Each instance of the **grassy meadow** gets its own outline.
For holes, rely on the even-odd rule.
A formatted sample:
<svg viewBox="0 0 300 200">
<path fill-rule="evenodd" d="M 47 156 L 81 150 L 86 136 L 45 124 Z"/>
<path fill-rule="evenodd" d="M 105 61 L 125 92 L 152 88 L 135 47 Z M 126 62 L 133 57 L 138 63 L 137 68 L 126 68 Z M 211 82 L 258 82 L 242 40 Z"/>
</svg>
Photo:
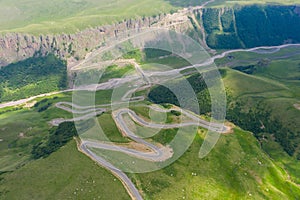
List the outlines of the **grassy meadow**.
<svg viewBox="0 0 300 200">
<path fill-rule="evenodd" d="M 234 199 L 246 199 L 250 198 L 261 199 L 297 199 L 300 195 L 300 190 L 292 181 L 297 181 L 298 165 L 280 150 L 281 159 L 285 159 L 285 163 L 289 163 L 289 169 L 282 162 L 272 161 L 269 157 L 261 148 L 259 143 L 251 133 L 235 128 L 233 134 L 223 135 L 211 153 L 203 159 L 198 159 L 198 152 L 203 140 L 206 130 L 200 129 L 192 145 L 182 157 L 173 164 L 159 171 L 142 174 L 128 174 L 133 181 L 142 192 L 145 199 L 200 199 L 211 198 Z M 77 151 L 75 142 L 73 141 L 44 159 L 33 160 L 25 165 L 19 165 L 16 170 L 12 169 L 20 159 L 1 161 L 2 168 L 11 162 L 10 168 L 2 171 L 12 171 L 4 173 L 0 176 L 2 180 L 0 184 L 1 198 L 8 199 L 18 199 L 21 194 L 23 199 L 41 198 L 45 199 L 49 198 L 64 199 L 68 198 L 129 199 L 128 195 L 119 181 L 111 174 L 97 165 L 84 155 Z M 69 94 L 60 94 L 58 98 L 50 97 L 38 106 L 31 109 L 25 109 L 4 113 L 1 120 L 2 125 L 0 128 L 8 127 L 10 121 L 18 124 L 18 120 L 23 121 L 24 125 L 19 130 L 6 132 L 4 140 L 13 142 L 17 138 L 18 143 L 25 138 L 19 138 L 19 132 L 28 127 L 39 128 L 41 135 L 32 138 L 39 138 L 46 134 L 49 127 L 47 121 L 58 116 L 64 116 L 70 118 L 71 114 L 61 111 L 53 106 L 55 102 L 71 100 Z M 98 116 L 99 123 L 106 134 L 112 141 L 126 143 L 128 139 L 122 138 L 111 117 L 109 112 Z M 167 144 L 173 138 L 175 130 L 165 130 L 151 138 L 155 141 Z M 138 104 L 130 106 L 143 117 L 156 116 L 156 113 L 149 113 L 149 109 Z M 26 160 L 30 154 L 30 145 L 18 147 Z M 45 111 L 38 113 L 39 107 L 50 102 L 52 105 Z M 18 156 L 15 149 L 11 149 L 9 153 L 1 151 L 11 157 Z M 110 97 L 111 92 L 102 92 L 103 102 Z M 227 77 L 232 73 L 241 74 L 232 70 L 228 70 Z M 278 143 L 266 144 L 267 148 L 271 148 Z M 278 90 L 277 86 L 266 86 L 271 89 Z M 168 116 L 167 120 L 171 123 L 172 119 Z M 31 121 L 27 120 L 29 113 Z M 2 146 L 3 150 L 8 146 Z M 26 137 L 30 134 L 25 132 Z"/>
<path fill-rule="evenodd" d="M 208 0 L 189 0 L 185 1 L 177 0 L 95 0 L 76 0 L 72 1 L 66 0 L 55 0 L 51 1 L 43 0 L 39 1 L 35 0 L 17 1 L 19 0 L 5 0 L 0 2 L 0 33 L 14 32 L 31 33 L 38 35 L 43 34 L 73 33 L 88 28 L 118 22 L 126 19 L 157 15 L 161 13 L 170 13 L 184 7 L 201 5 Z M 274 0 L 270 2 L 266 0 L 261 1 L 255 0 L 248 1 L 242 0 L 227 1 L 221 0 L 218 0 L 208 5 L 213 6 L 233 6 L 237 4 L 245 5 L 246 4 L 260 4 L 275 3 L 289 5 L 300 4 L 299 0 L 290 0 L 286 1 L 280 0 Z"/>
<path fill-rule="evenodd" d="M 199 149 L 203 141 L 203 137 L 206 131 L 200 130 L 193 143 L 186 153 L 178 160 L 171 165 L 159 171 L 148 173 L 131 175 L 131 177 L 143 191 L 145 199 L 253 199 L 299 199 L 300 191 L 299 187 L 290 181 L 287 172 L 274 163 L 262 150 L 259 144 L 251 133 L 243 131 L 236 127 L 234 133 L 222 136 L 215 147 L 209 155 L 202 159 L 198 158 Z"/>
<path fill-rule="evenodd" d="M 175 8 L 167 2 L 163 0 L 142 0 L 144 1 L 136 0 L 131 1 L 127 0 L 78 0 L 74 1 L 64 0 L 59 0 L 49 1 L 45 0 L 39 1 L 33 0 L 25 1 L 9 0 L 9 1 L 0 1 L 0 30 L 2 33 L 9 32 L 22 32 L 38 34 L 47 33 L 71 33 L 91 27 L 95 27 L 101 25 L 122 21 L 126 19 L 146 16 L 150 16 L 169 12 Z"/>
<path fill-rule="evenodd" d="M 300 60 L 298 55 L 292 55 L 288 58 L 284 58 L 289 52 L 287 48 L 283 52 L 275 53 L 278 55 L 267 56 L 269 55 L 261 56 L 257 55 L 255 60 L 255 54 L 251 53 L 248 55 L 244 53 L 233 59 L 238 62 L 232 61 L 228 62 L 231 69 L 227 68 L 225 77 L 223 79 L 224 83 L 228 90 L 228 95 L 236 99 L 243 99 L 253 103 L 262 101 L 267 103 L 273 111 L 274 116 L 280 117 L 283 120 L 285 124 L 294 126 L 300 123 L 299 118 L 299 111 L 293 105 L 300 101 L 300 70 Z M 251 73 L 247 72 L 243 72 L 243 66 L 251 67 Z M 266 64 L 262 64 L 262 60 L 267 60 Z M 296 130 L 300 130 L 299 124 L 295 129 Z M 233 70 L 238 66 L 240 70 Z M 239 59 L 243 60 L 239 64 Z"/>
<path fill-rule="evenodd" d="M 221 66 L 231 66 L 225 69 L 226 73 L 223 79 L 228 95 L 228 100 L 232 102 L 240 100 L 246 104 L 244 107 L 246 109 L 258 107 L 262 105 L 267 109 L 270 114 L 269 118 L 278 119 L 288 130 L 282 130 L 280 134 L 285 135 L 287 131 L 292 133 L 288 133 L 288 139 L 295 147 L 295 152 L 291 158 L 276 141 L 273 134 L 263 133 L 263 139 L 259 139 L 262 147 L 278 165 L 287 170 L 291 178 L 299 184 L 299 178 L 300 174 L 299 167 L 299 134 L 300 129 L 299 112 L 293 105 L 300 101 L 300 95 L 299 67 L 300 61 L 297 53 L 300 49 L 288 48 L 274 54 L 266 54 L 260 55 L 253 53 L 235 53 L 233 60 L 224 62 L 227 58 L 217 62 Z M 262 60 L 268 61 L 262 65 Z"/>
<path fill-rule="evenodd" d="M 48 97 L 47 100 L 42 103 L 37 107 L 27 108 L 25 104 L 25 106 L 20 106 L 16 109 L 11 109 L 15 111 L 11 111 L 10 109 L 1 109 L 0 112 L 2 112 L 0 116 L 0 151 L 0 155 L 1 159 L 0 166 L 0 172 L 10 171 L 20 167 L 26 163 L 31 159 L 31 151 L 33 146 L 43 140 L 47 135 L 51 127 L 49 123 L 50 120 L 56 118 L 71 118 L 72 114 L 66 112 L 55 107 L 54 104 L 59 101 L 70 99 L 69 94 L 59 94 L 52 97 Z M 49 103 L 49 107 L 45 111 L 39 112 L 39 109 L 44 106 Z M 36 100 L 32 101 L 34 102 L 27 104 L 35 104 Z"/>
<path fill-rule="evenodd" d="M 293 156 L 289 156 L 274 138 L 274 135 L 265 133 L 263 140 L 257 140 L 253 134 L 236 127 L 232 134 L 222 135 L 216 146 L 208 156 L 203 159 L 198 158 L 199 149 L 205 136 L 206 130 L 200 129 L 191 146 L 179 160 L 164 169 L 154 172 L 142 174 L 128 174 L 133 181 L 141 191 L 145 199 L 300 199 L 300 193 L 299 185 L 300 181 L 299 147 L 298 145 Z M 22 107 L 0 109 L 0 199 L 48 199 L 52 198 L 59 199 L 130 199 L 121 183 L 107 171 L 100 167 L 76 149 L 75 141 L 70 142 L 48 157 L 43 159 L 33 160 L 31 152 L 34 145 L 46 139 L 51 126 L 48 122 L 55 118 L 71 118 L 72 114 L 55 107 L 55 103 L 63 101 L 72 101 L 72 93 L 64 93 L 32 100 L 35 106 L 30 108 Z M 271 118 L 279 117 L 282 123 L 288 126 L 296 133 L 299 129 L 299 111 L 293 106 L 300 101 L 299 72 L 300 61 L 297 55 L 285 57 L 291 53 L 288 48 L 274 55 L 260 55 L 249 53 L 234 54 L 233 59 L 225 58 L 216 62 L 222 69 L 223 80 L 227 91 L 229 102 L 244 100 L 246 109 L 254 107 L 259 103 L 267 106 L 271 111 Z M 111 111 L 96 117 L 107 137 L 113 142 L 126 143 L 130 140 L 122 137 L 111 116 Z M 178 120 L 178 116 L 167 113 L 166 118 L 155 112 L 150 112 L 148 107 L 143 106 L 139 103 L 131 103 L 129 107 L 145 118 L 153 117 L 157 122 L 165 120 L 167 124 Z M 176 133 L 176 128 L 162 131 L 151 137 L 152 141 L 167 144 L 172 140 Z M 132 66 L 125 67 L 120 70 L 113 66 L 106 71 L 103 78 L 107 80 L 111 77 L 119 77 L 131 70 Z M 95 96 L 95 104 L 110 103 L 113 90 L 98 91 Z M 91 96 L 91 92 L 80 92 L 77 97 L 84 102 L 86 98 Z M 200 85 L 198 98 L 204 98 L 202 85 Z M 99 139 L 98 135 L 90 135 L 86 133 L 85 137 Z M 164 59 L 162 63 L 173 65 L 172 60 Z M 299 139 L 294 137 L 293 144 L 300 145 Z M 192 82 L 199 84 L 199 80 L 189 76 Z M 148 136 L 153 132 L 141 132 L 141 136 Z M 145 95 L 145 90 L 137 93 Z M 145 100 L 146 105 L 151 104 Z M 185 64 L 182 60 L 179 64 Z M 146 68 L 151 66 L 147 63 Z"/>
<path fill-rule="evenodd" d="M 215 7 L 228 6 L 243 5 L 260 4 L 267 5 L 265 4 L 282 5 L 299 5 L 300 3 L 300 1 L 298 0 L 271 0 L 273 1 L 265 0 L 248 0 L 250 1 L 242 0 L 216 0 L 212 3 L 208 5 Z"/>
<path fill-rule="evenodd" d="M 54 119 L 60 118 L 71 119 L 73 114 L 55 107 L 55 104 L 59 102 L 72 102 L 72 97 L 78 98 L 82 102 L 86 98 L 91 97 L 92 92 L 83 92 L 75 93 L 73 97 L 71 92 L 67 92 L 46 97 L 37 98 L 26 104 L 15 107 L 11 107 L 0 109 L 0 155 L 1 159 L 0 164 L 0 172 L 11 171 L 21 167 L 32 160 L 31 152 L 34 145 L 35 145 L 46 140 L 53 127 L 49 122 Z M 111 141 L 122 142 L 128 142 L 128 139 L 122 137 L 112 119 L 110 110 L 108 112 L 98 116 L 98 121 L 106 135 Z M 104 90 L 96 92 L 95 97 L 95 104 L 105 104 L 110 102 L 112 90 Z M 94 136 L 99 140 L 99 135 Z"/>
<path fill-rule="evenodd" d="M 67 76 L 67 65 L 65 61 L 61 60 L 53 55 L 54 54 L 50 54 L 43 57 L 34 57 L 26 59 L 25 60 L 10 64 L 5 67 L 0 68 L 0 102 L 5 102 L 22 99 L 37 95 L 65 89 L 67 86 L 68 79 Z"/>
<path fill-rule="evenodd" d="M 0 199 L 66 199 L 116 199 L 125 200 L 130 198 L 121 182 L 106 170 L 101 167 L 77 150 L 75 141 L 73 140 L 56 152 L 44 159 L 40 159 L 29 163 L 23 167 L 12 172 L 1 174 L 0 177 L 1 181 L 0 186 Z"/>
</svg>

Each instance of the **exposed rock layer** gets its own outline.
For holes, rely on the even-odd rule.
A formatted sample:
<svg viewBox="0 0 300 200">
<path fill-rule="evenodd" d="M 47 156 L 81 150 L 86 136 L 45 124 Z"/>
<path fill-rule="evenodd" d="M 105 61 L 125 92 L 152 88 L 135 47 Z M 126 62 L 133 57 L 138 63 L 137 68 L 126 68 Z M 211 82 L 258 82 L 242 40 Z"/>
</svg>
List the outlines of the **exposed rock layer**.
<svg viewBox="0 0 300 200">
<path fill-rule="evenodd" d="M 0 37 L 0 66 L 4 66 L 10 63 L 22 60 L 38 54 L 44 55 L 50 52 L 63 59 L 68 60 L 69 67 L 77 60 L 83 59 L 87 53 L 99 47 L 105 45 L 106 41 L 117 38 L 120 33 L 130 30 L 134 30 L 138 31 L 143 28 L 154 27 L 171 27 L 182 33 L 187 33 L 202 44 L 206 48 L 224 49 L 245 48 L 256 46 L 269 45 L 279 45 L 283 43 L 300 42 L 300 38 L 299 34 L 300 28 L 300 8 L 296 6 L 245 6 L 247 7 L 204 9 L 200 7 L 184 9 L 173 14 L 161 15 L 154 17 L 145 17 L 138 19 L 131 19 L 112 25 L 102 26 L 97 28 L 89 29 L 73 34 L 49 35 L 34 36 L 28 34 L 10 33 Z M 277 19 L 282 24 L 275 23 Z M 265 24 L 262 27 L 261 23 Z"/>
</svg>

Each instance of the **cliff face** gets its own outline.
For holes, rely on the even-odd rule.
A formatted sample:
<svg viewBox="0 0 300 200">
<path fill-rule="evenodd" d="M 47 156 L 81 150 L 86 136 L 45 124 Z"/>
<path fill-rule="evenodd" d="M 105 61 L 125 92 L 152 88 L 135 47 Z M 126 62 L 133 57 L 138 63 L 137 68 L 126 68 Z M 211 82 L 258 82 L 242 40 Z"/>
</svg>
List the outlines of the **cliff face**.
<svg viewBox="0 0 300 200">
<path fill-rule="evenodd" d="M 69 67 L 75 62 L 84 58 L 87 53 L 97 48 L 102 46 L 110 39 L 117 38 L 120 33 L 130 30 L 137 30 L 149 27 L 170 27 L 180 32 L 189 34 L 192 37 L 197 40 L 206 48 L 222 49 L 246 48 L 250 47 L 268 45 L 279 45 L 283 43 L 300 42 L 300 8 L 296 6 L 244 6 L 246 7 L 228 8 L 209 8 L 205 9 L 199 8 L 194 8 L 184 9 L 173 14 L 161 15 L 154 17 L 146 17 L 134 20 L 126 20 L 117 24 L 104 26 L 85 30 L 74 34 L 46 35 L 36 36 L 23 34 L 13 33 L 0 37 L 0 66 L 4 66 L 10 63 L 22 60 L 33 56 L 36 54 L 44 55 L 51 52 L 63 59 L 68 60 Z"/>
<path fill-rule="evenodd" d="M 72 60 L 76 60 L 84 58 L 85 55 L 92 50 L 104 44 L 106 39 L 117 37 L 119 33 L 129 30 L 149 27 L 161 20 L 166 16 L 161 15 L 156 17 L 148 17 L 135 20 L 127 20 L 113 25 L 109 25 L 91 29 L 89 29 L 73 34 L 49 35 L 33 36 L 33 35 L 14 33 L 7 34 L 4 36 L 0 37 L 0 66 L 4 66 L 10 63 L 22 60 L 33 56 L 37 54 L 45 55 L 47 53 L 51 52 L 63 59 Z"/>
<path fill-rule="evenodd" d="M 101 27 L 88 29 L 74 34 L 48 35 L 33 36 L 28 34 L 12 33 L 0 36 L 0 67 L 15 62 L 37 55 L 44 55 L 50 52 L 63 59 L 68 61 L 68 66 L 71 67 L 78 60 L 84 59 L 87 53 L 91 52 L 91 51 L 104 45 L 108 40 L 112 40 L 125 32 L 135 30 L 137 33 L 140 29 L 152 27 L 168 27 L 179 32 L 188 33 L 197 40 L 202 37 L 195 30 L 191 18 L 192 14 L 192 10 L 188 9 L 184 9 L 172 14 L 163 14 L 153 17 L 145 17 L 138 19 L 134 19 L 125 20 L 117 24 L 102 26 Z"/>
</svg>

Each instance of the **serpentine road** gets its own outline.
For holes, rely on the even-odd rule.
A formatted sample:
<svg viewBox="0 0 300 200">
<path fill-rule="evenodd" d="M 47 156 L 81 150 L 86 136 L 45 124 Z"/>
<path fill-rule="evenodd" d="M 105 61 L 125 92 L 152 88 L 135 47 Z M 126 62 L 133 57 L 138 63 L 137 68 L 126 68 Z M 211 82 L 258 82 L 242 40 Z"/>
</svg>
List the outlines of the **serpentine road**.
<svg viewBox="0 0 300 200">
<path fill-rule="evenodd" d="M 258 47 L 247 49 L 241 49 L 229 50 L 222 53 L 218 55 L 216 55 L 204 62 L 196 65 L 188 66 L 178 69 L 171 70 L 162 72 L 151 72 L 145 73 L 144 71 L 144 76 L 148 77 L 150 76 L 162 74 L 163 75 L 167 75 L 177 73 L 181 71 L 182 71 L 193 68 L 209 66 L 211 64 L 213 64 L 216 59 L 220 59 L 225 57 L 226 56 L 231 53 L 244 52 L 255 52 L 259 54 L 265 54 L 265 52 L 261 52 L 258 50 L 269 50 L 276 49 L 273 51 L 267 53 L 274 53 L 284 48 L 291 47 L 300 47 L 300 44 L 284 44 L 286 45 L 274 46 L 266 46 Z M 40 97 L 44 97 L 53 95 L 66 92 L 71 92 L 77 90 L 85 90 L 83 89 L 90 90 L 96 89 L 99 90 L 110 89 L 118 86 L 125 82 L 129 82 L 133 80 L 134 78 L 135 77 L 125 77 L 122 79 L 112 79 L 107 82 L 97 85 L 86 86 L 81 88 L 64 90 L 62 91 L 48 93 L 42 94 L 24 99 L 2 103 L 0 105 L 0 109 L 8 107 L 21 105 Z M 123 80 L 126 79 L 127 78 L 127 80 Z"/>
<path fill-rule="evenodd" d="M 88 148 L 89 147 L 109 150 L 123 152 L 130 155 L 156 162 L 163 161 L 171 157 L 173 153 L 171 147 L 164 147 L 160 148 L 150 143 L 135 135 L 127 126 L 123 116 L 127 113 L 131 118 L 131 119 L 142 126 L 161 129 L 162 128 L 173 128 L 187 126 L 199 126 L 221 133 L 227 132 L 229 128 L 216 123 L 211 123 L 201 119 L 188 111 L 180 110 L 181 113 L 191 119 L 191 121 L 179 124 L 156 124 L 148 122 L 141 118 L 133 111 L 129 109 L 120 109 L 112 113 L 116 124 L 123 134 L 130 138 L 134 141 L 147 147 L 151 152 L 143 152 L 111 144 L 89 141 L 81 141 L 80 150 L 104 167 L 111 171 L 116 176 L 120 179 L 133 199 L 143 199 L 135 186 L 125 173 L 118 169 L 110 163 L 97 155 Z M 226 51 L 209 59 L 199 64 L 162 72 L 161 71 L 153 72 L 143 72 L 139 66 L 135 64 L 136 69 L 145 81 L 149 83 L 149 77 L 156 75 L 171 75 L 187 69 L 201 67 L 205 67 L 213 64 L 216 59 L 220 59 L 231 53 L 240 52 L 253 52 L 262 54 L 269 53 L 274 53 L 284 48 L 291 47 L 300 47 L 300 44 L 285 44 L 285 45 L 265 47 L 257 47 L 249 49 L 239 49 Z M 116 88 L 125 84 L 139 79 L 139 77 L 133 76 L 116 79 L 112 79 L 107 82 L 99 84 L 87 86 L 39 95 L 25 99 L 0 104 L 0 109 L 12 106 L 21 105 L 40 97 L 44 97 L 65 92 L 70 92 L 78 90 L 89 90 L 93 91 L 98 90 L 104 90 Z M 73 104 L 69 102 L 61 102 L 56 104 L 56 107 L 72 113 L 81 114 L 83 115 L 73 119 L 56 119 L 51 122 L 54 126 L 65 121 L 77 121 L 93 117 L 106 111 L 105 106 L 109 106 L 112 104 L 106 104 L 93 107 L 84 107 Z M 129 96 L 136 90 L 132 89 L 123 96 L 121 100 L 126 101 L 130 100 Z M 161 108 L 151 107 L 152 109 L 163 112 L 167 112 L 171 110 L 161 110 Z M 133 101 L 140 101 L 144 99 L 143 97 L 136 97 Z M 148 84 L 145 88 L 150 87 Z"/>
<path fill-rule="evenodd" d="M 201 126 L 211 130 L 216 131 L 220 133 L 225 133 L 231 129 L 222 125 L 224 124 L 210 123 L 188 112 L 181 109 L 175 109 L 178 111 L 190 118 L 192 122 L 188 122 L 177 124 L 157 124 L 151 123 L 146 121 L 140 117 L 133 111 L 127 108 L 123 108 L 113 112 L 113 118 L 117 126 L 124 135 L 134 141 L 145 146 L 151 152 L 144 152 L 135 150 L 130 148 L 122 147 L 112 143 L 97 142 L 93 141 L 85 140 L 81 139 L 80 149 L 81 151 L 96 161 L 102 166 L 106 168 L 112 172 L 116 176 L 120 179 L 126 188 L 133 199 L 142 199 L 141 195 L 135 186 L 125 173 L 120 170 L 104 159 L 93 152 L 89 148 L 105 149 L 106 150 L 122 152 L 132 156 L 150 161 L 157 162 L 161 162 L 171 158 L 173 154 L 173 150 L 167 146 L 159 147 L 155 145 L 144 140 L 133 133 L 126 124 L 124 117 L 125 114 L 128 114 L 132 120 L 142 126 L 159 129 L 164 129 L 177 128 L 187 126 Z M 76 105 L 66 102 L 61 102 L 56 104 L 56 108 L 57 107 L 66 111 L 78 114 L 84 114 L 80 120 L 91 118 L 96 114 L 95 109 L 99 112 L 104 112 L 101 108 L 93 108 L 89 106 L 84 107 Z M 163 109 L 159 107 L 153 106 L 149 106 L 149 108 L 157 111 L 164 112 L 169 112 L 174 109 Z M 67 106 L 72 106 L 72 109 Z"/>
<path fill-rule="evenodd" d="M 300 47 L 300 44 L 284 44 L 286 45 L 274 46 L 264 46 L 247 49 L 239 49 L 229 50 L 222 53 L 214 56 L 199 64 L 188 66 L 177 69 L 175 69 L 167 71 L 157 72 L 153 72 L 145 73 L 146 76 L 151 77 L 149 76 L 160 75 L 166 75 L 177 74 L 182 71 L 189 69 L 203 67 L 207 67 L 212 64 L 214 64 L 215 60 L 223 58 L 229 54 L 233 53 L 242 52 L 253 52 L 259 54 L 270 54 L 275 53 L 279 51 L 284 48 L 291 47 Z M 266 51 L 264 50 L 274 50 L 272 51 L 264 52 Z M 205 68 L 200 68 L 203 70 L 205 70 Z M 261 50 L 263 51 L 258 51 Z"/>
</svg>

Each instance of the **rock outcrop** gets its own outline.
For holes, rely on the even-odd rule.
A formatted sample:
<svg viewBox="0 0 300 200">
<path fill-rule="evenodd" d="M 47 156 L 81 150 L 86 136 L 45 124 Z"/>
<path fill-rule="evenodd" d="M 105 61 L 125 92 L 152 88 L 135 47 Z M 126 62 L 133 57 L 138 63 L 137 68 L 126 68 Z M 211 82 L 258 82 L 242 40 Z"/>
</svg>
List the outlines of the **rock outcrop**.
<svg viewBox="0 0 300 200">
<path fill-rule="evenodd" d="M 203 47 L 214 52 L 208 48 L 217 49 L 224 49 L 247 48 L 259 46 L 279 45 L 285 43 L 296 43 L 300 42 L 300 8 L 297 6 L 255 6 L 245 6 L 230 8 L 213 8 L 193 7 L 184 9 L 172 14 L 163 14 L 156 16 L 125 20 L 116 24 L 103 26 L 89 29 L 73 34 L 47 35 L 34 36 L 34 35 L 15 33 L 10 33 L 0 37 L 0 67 L 15 62 L 37 55 L 44 55 L 50 52 L 67 61 L 70 68 L 76 61 L 84 59 L 87 54 L 93 50 L 105 45 L 109 40 L 113 40 L 127 31 L 134 31 L 138 32 L 142 29 L 152 27 L 170 27 L 181 33 L 186 33 L 201 43 Z"/>
<path fill-rule="evenodd" d="M 166 15 L 162 14 L 154 17 L 145 17 L 138 19 L 133 19 L 125 20 L 117 24 L 88 29 L 77 33 L 71 34 L 49 35 L 44 35 L 36 36 L 28 34 L 10 33 L 0 37 L 0 66 L 4 66 L 10 63 L 15 62 L 37 55 L 44 55 L 51 52 L 63 59 L 71 61 L 70 62 L 83 59 L 87 53 L 104 45 L 107 39 L 117 38 L 119 33 L 131 30 L 139 31 L 139 29 L 155 26 L 172 25 L 173 23 L 179 27 L 180 31 L 184 31 L 184 29 L 188 29 L 189 25 L 180 25 L 176 24 L 183 21 L 183 19 L 177 21 L 175 15 Z M 184 22 L 187 22 L 188 20 L 187 16 Z"/>
</svg>

